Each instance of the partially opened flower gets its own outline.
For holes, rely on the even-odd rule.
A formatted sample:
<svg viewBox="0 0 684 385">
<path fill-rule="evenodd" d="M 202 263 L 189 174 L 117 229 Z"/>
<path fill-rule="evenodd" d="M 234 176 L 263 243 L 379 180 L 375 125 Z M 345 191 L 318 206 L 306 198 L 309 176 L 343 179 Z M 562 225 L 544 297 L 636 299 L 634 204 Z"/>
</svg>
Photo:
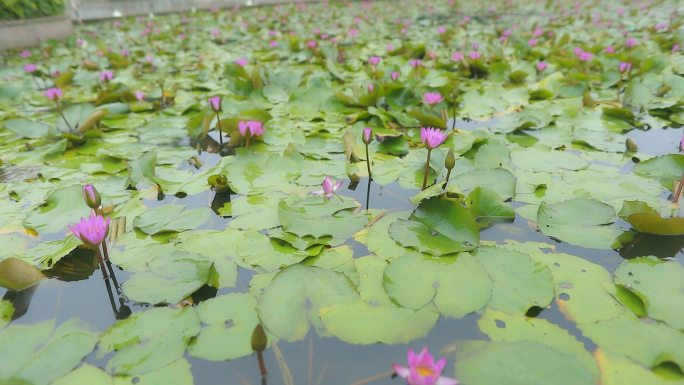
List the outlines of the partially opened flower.
<svg viewBox="0 0 684 385">
<path fill-rule="evenodd" d="M 420 136 L 421 142 L 430 150 L 435 148 L 439 146 L 447 139 L 448 135 L 442 130 L 437 128 L 429 127 L 421 127 L 421 131 Z"/>
<path fill-rule="evenodd" d="M 528 45 L 531 47 L 536 46 L 538 42 L 539 41 L 535 38 L 533 38 L 528 40 Z"/>
<path fill-rule="evenodd" d="M 213 96 L 208 99 L 210 106 L 213 111 L 217 113 L 221 110 L 221 97 L 219 96 Z"/>
<path fill-rule="evenodd" d="M 472 60 L 476 60 L 480 58 L 481 56 L 480 52 L 476 51 L 471 51 L 469 54 L 469 58 Z"/>
<path fill-rule="evenodd" d="M 580 61 L 586 61 L 584 62 L 591 61 L 593 57 L 593 54 L 590 53 L 585 51 L 582 51 L 578 56 Z"/>
<path fill-rule="evenodd" d="M 439 35 L 446 33 L 447 28 L 443 26 L 439 26 L 437 29 L 438 34 L 441 34 Z"/>
<path fill-rule="evenodd" d="M 610 54 L 614 54 L 616 51 L 614 47 L 612 46 L 607 46 L 604 50 L 605 53 Z"/>
<path fill-rule="evenodd" d="M 423 101 L 427 104 L 431 106 L 439 103 L 444 100 L 443 96 L 438 92 L 425 92 L 423 96 Z"/>
<path fill-rule="evenodd" d="M 626 40 L 625 45 L 627 48 L 631 48 L 637 45 L 638 42 L 636 38 L 632 37 L 630 37 Z"/>
<path fill-rule="evenodd" d="M 408 366 L 402 366 L 394 363 L 392 366 L 397 375 L 405 379 L 408 385 L 455 385 L 460 384 L 456 379 L 440 376 L 446 364 L 446 360 L 442 358 L 436 362 L 425 346 L 417 356 L 410 348 L 407 355 Z"/>
<path fill-rule="evenodd" d="M 538 72 L 543 72 L 548 66 L 548 64 L 547 63 L 543 61 L 538 61 L 536 65 L 536 68 Z"/>
<path fill-rule="evenodd" d="M 134 92 L 135 98 L 139 101 L 143 101 L 145 96 L 145 94 L 141 91 L 136 91 Z"/>
<path fill-rule="evenodd" d="M 632 63 L 630 62 L 620 62 L 619 65 L 619 72 L 621 73 L 625 73 L 629 72 L 632 68 Z"/>
<path fill-rule="evenodd" d="M 413 59 L 409 60 L 409 65 L 413 68 L 417 68 L 422 65 L 422 61 L 419 59 Z"/>
<path fill-rule="evenodd" d="M 328 198 L 332 197 L 335 193 L 342 185 L 342 181 L 335 182 L 330 176 L 326 176 L 322 183 L 322 189 L 313 191 L 311 194 L 316 195 L 320 195 L 324 196 Z"/>
<path fill-rule="evenodd" d="M 36 71 L 37 67 L 36 65 L 32 63 L 28 63 L 23 66 L 23 68 L 25 72 L 30 74 Z"/>
<path fill-rule="evenodd" d="M 254 121 L 250 120 L 251 121 L 242 121 L 238 122 L 238 130 L 242 136 L 248 139 L 255 136 L 259 136 L 263 134 L 264 130 L 262 122 L 258 121 Z"/>
<path fill-rule="evenodd" d="M 57 87 L 53 87 L 44 91 L 43 94 L 47 99 L 57 102 L 58 101 L 62 98 L 62 92 L 61 88 Z"/>
<path fill-rule="evenodd" d="M 374 67 L 378 65 L 380 63 L 381 59 L 380 57 L 376 56 L 371 56 L 368 60 L 370 65 Z"/>
<path fill-rule="evenodd" d="M 307 43 L 307 47 L 311 49 L 313 49 L 317 47 L 317 42 L 314 40 L 309 40 Z"/>
<path fill-rule="evenodd" d="M 362 138 L 363 142 L 367 145 L 371 143 L 373 139 L 372 134 L 372 129 L 369 127 L 365 127 L 363 130 L 363 134 Z"/>
<path fill-rule="evenodd" d="M 399 77 L 399 72 L 395 71 L 393 71 L 390 76 L 393 81 L 397 81 L 398 77 Z"/>
<path fill-rule="evenodd" d="M 23 50 L 20 55 L 23 58 L 29 58 L 31 56 L 31 52 L 28 50 Z"/>
<path fill-rule="evenodd" d="M 455 61 L 461 61 L 465 58 L 464 57 L 463 53 L 459 52 L 454 52 L 451 57 L 452 60 Z"/>
<path fill-rule="evenodd" d="M 243 67 L 247 65 L 248 63 L 248 59 L 244 58 L 240 58 L 236 60 L 235 59 L 234 63 L 241 67 Z"/>
<path fill-rule="evenodd" d="M 105 71 L 100 72 L 99 77 L 99 78 L 101 81 L 106 83 L 112 80 L 113 76 L 113 72 L 107 70 Z"/>
<path fill-rule="evenodd" d="M 103 242 L 106 237 L 109 230 L 110 218 L 105 218 L 102 216 L 97 214 L 92 209 L 89 218 L 81 218 L 81 220 L 73 226 L 69 226 L 70 231 L 85 244 L 92 247 L 97 247 Z"/>
</svg>

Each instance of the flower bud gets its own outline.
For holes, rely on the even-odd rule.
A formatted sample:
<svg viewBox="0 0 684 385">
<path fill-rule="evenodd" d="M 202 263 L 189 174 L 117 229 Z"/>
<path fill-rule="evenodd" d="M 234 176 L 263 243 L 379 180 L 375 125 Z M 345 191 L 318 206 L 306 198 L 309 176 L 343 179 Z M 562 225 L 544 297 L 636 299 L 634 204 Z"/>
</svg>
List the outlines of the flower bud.
<svg viewBox="0 0 684 385">
<path fill-rule="evenodd" d="M 638 146 L 635 140 L 631 138 L 627 138 L 626 141 L 626 148 L 628 152 L 637 152 L 638 150 Z"/>
<path fill-rule="evenodd" d="M 452 148 L 450 148 L 446 156 L 445 161 L 445 167 L 449 170 L 453 169 L 455 166 L 455 157 L 454 152 Z"/>
<path fill-rule="evenodd" d="M 92 184 L 87 184 L 83 186 L 83 194 L 84 200 L 87 206 L 93 209 L 98 209 L 101 204 L 101 196 Z"/>
<path fill-rule="evenodd" d="M 373 141 L 372 133 L 372 129 L 369 127 L 365 127 L 363 130 L 363 135 L 362 139 L 365 144 L 368 145 Z"/>
<path fill-rule="evenodd" d="M 267 336 L 261 324 L 258 324 L 255 328 L 252 335 L 251 340 L 251 346 L 254 352 L 261 352 L 265 350 L 267 345 Z"/>
</svg>

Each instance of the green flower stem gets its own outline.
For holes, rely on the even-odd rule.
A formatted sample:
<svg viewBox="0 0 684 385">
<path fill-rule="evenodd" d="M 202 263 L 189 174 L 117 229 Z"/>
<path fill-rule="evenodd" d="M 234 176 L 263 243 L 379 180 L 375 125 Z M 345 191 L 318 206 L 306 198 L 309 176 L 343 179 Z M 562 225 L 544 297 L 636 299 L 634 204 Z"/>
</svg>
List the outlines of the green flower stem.
<svg viewBox="0 0 684 385">
<path fill-rule="evenodd" d="M 369 179 L 371 179 L 372 178 L 370 162 L 369 153 L 368 143 L 367 145 L 366 143 L 365 147 L 367 164 L 367 168 Z"/>
<path fill-rule="evenodd" d="M 222 134 L 222 130 L 220 118 L 218 111 L 217 113 L 216 111 L 217 123 L 219 134 L 219 138 L 220 146 L 223 147 Z"/>
<path fill-rule="evenodd" d="M 678 204 L 679 199 L 682 194 L 682 190 L 684 189 L 684 174 L 682 174 L 682 176 L 678 182 L 678 184 L 674 193 L 672 202 L 676 204 L 677 202 Z"/>
<path fill-rule="evenodd" d="M 446 187 L 448 184 L 450 177 L 451 171 L 453 170 L 449 169 L 448 169 L 445 183 L 444 184 L 443 190 L 444 189 L 446 189 Z"/>
<path fill-rule="evenodd" d="M 61 105 L 58 100 L 56 103 L 56 105 L 57 109 L 60 115 L 66 124 L 70 132 L 73 132 L 73 129 L 64 115 L 62 111 Z"/>
<path fill-rule="evenodd" d="M 106 269 L 104 260 L 100 252 L 99 248 L 97 248 L 96 252 L 96 256 L 98 260 L 98 263 L 100 267 L 103 277 L 104 280 L 108 280 L 109 276 Z"/>
<path fill-rule="evenodd" d="M 431 151 L 433 149 L 428 148 L 428 152 L 427 157 L 425 170 L 422 188 L 423 191 L 425 189 L 427 185 L 427 181 L 429 172 L 429 166 Z"/>
</svg>

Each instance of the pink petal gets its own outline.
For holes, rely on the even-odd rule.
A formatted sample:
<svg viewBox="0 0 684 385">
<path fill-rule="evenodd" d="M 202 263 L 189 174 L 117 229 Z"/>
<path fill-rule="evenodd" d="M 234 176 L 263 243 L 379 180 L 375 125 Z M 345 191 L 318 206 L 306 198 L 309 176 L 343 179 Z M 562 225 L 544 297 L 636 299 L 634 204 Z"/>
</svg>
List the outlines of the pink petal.
<svg viewBox="0 0 684 385">
<path fill-rule="evenodd" d="M 459 381 L 453 378 L 445 377 L 439 377 L 435 383 L 435 385 L 458 385 L 459 383 Z"/>
<path fill-rule="evenodd" d="M 393 364 L 392 367 L 396 374 L 401 377 L 405 379 L 408 378 L 410 371 L 408 367 L 405 367 L 397 364 Z M 412 352 L 411 350 L 408 351 Z"/>
</svg>

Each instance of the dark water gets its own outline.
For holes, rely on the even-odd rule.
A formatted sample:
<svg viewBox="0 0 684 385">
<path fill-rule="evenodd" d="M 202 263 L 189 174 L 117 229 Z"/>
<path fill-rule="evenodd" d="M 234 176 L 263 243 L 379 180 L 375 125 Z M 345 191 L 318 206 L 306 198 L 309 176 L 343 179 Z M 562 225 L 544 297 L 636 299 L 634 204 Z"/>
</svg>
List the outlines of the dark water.
<svg viewBox="0 0 684 385">
<path fill-rule="evenodd" d="M 452 344 L 458 340 L 487 338 L 475 326 L 479 315 L 473 314 L 459 320 L 441 318 L 428 335 L 407 345 L 377 345 L 364 346 L 350 345 L 333 338 L 320 338 L 311 331 L 305 340 L 293 343 L 277 342 L 296 385 L 326 385 L 351 384 L 378 375 L 373 384 L 403 383 L 400 379 L 391 379 L 389 372 L 393 362 L 404 363 L 407 347 L 418 349 L 428 345 L 433 352 L 450 358 L 445 374 L 453 373 Z M 54 318 L 60 323 L 77 316 L 97 330 L 103 331 L 125 313 L 144 310 L 146 306 L 122 302 L 113 287 L 107 288 L 98 270 L 87 270 L 78 274 L 71 272 L 88 263 L 78 264 L 79 256 L 73 266 L 58 266 L 54 271 L 67 279 L 82 279 L 67 282 L 56 278 L 45 280 L 37 286 L 18 293 L 1 290 L 0 294 L 16 303 L 18 318 L 13 322 L 24 324 Z M 655 255 L 661 258 L 675 258 L 684 264 L 684 237 L 663 237 L 639 235 L 632 243 L 619 250 L 592 250 L 561 243 L 555 243 L 557 251 L 580 256 L 613 271 L 624 259 L 645 255 Z M 242 384 L 262 384 L 256 357 L 250 356 L 228 362 L 211 362 L 188 357 L 197 385 Z M 402 190 L 397 183 L 381 186 L 364 179 L 356 185 L 346 186 L 340 193 L 354 198 L 365 207 L 394 210 L 411 210 L 414 206 L 407 200 L 418 191 Z M 676 152 L 683 129 L 653 129 L 649 131 L 635 130 L 628 134 L 638 142 L 641 152 L 652 155 L 658 155 Z M 495 225 L 481 233 L 482 240 L 494 241 L 507 239 L 553 243 L 554 241 L 531 228 L 525 219 L 517 217 L 514 222 Z M 567 321 L 553 304 L 535 316 L 557 324 L 569 331 L 589 349 L 595 348 L 592 342 L 582 336 L 572 323 Z M 209 192 L 187 197 L 164 196 L 161 200 L 145 202 L 150 206 L 174 203 L 181 203 L 192 208 L 212 205 L 215 194 Z M 267 383 L 273 385 L 290 385 L 283 375 L 272 349 L 265 351 L 265 359 L 269 372 Z M 237 287 L 202 293 L 205 297 L 235 291 L 246 291 L 253 272 L 240 268 Z M 230 220 L 217 215 L 202 228 L 223 229 Z M 218 161 L 218 155 L 203 153 L 199 156 L 205 167 L 210 167 Z M 356 257 L 368 255 L 366 247 L 354 241 L 349 241 Z M 103 367 L 107 359 L 97 360 L 92 353 L 86 360 Z M 123 282 L 129 276 L 126 272 L 116 269 L 118 281 Z M 60 239 L 64 234 L 47 234 L 40 239 Z M 73 274 L 59 273 L 62 269 Z"/>
</svg>

